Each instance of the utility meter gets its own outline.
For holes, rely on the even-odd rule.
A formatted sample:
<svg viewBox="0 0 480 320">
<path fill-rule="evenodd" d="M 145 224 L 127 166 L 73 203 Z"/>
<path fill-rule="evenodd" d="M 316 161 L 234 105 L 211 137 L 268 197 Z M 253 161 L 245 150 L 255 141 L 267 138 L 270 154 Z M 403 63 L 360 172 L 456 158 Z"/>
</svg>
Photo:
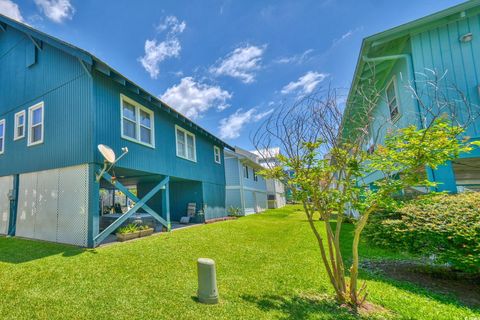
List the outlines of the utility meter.
<svg viewBox="0 0 480 320">
<path fill-rule="evenodd" d="M 8 199 L 11 201 L 15 201 L 15 197 L 14 190 L 12 189 L 10 189 L 8 193 Z"/>
</svg>

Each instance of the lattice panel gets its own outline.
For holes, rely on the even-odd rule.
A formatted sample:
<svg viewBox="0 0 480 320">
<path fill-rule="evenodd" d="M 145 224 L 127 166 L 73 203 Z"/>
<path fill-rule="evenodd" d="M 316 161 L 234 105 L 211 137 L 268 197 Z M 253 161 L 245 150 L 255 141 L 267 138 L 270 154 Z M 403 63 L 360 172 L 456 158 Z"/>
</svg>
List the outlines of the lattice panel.
<svg viewBox="0 0 480 320">
<path fill-rule="evenodd" d="M 8 197 L 9 190 L 13 189 L 13 176 L 7 176 L 5 177 L 0 177 L 0 234 L 6 235 L 8 232 L 8 228 L 10 212 L 10 201 Z"/>
<path fill-rule="evenodd" d="M 72 167 L 63 169 L 59 169 L 59 186 L 58 209 L 58 218 L 57 241 L 81 246 L 87 246 L 88 224 L 89 181 L 88 176 L 89 174 L 88 165 Z"/>
<path fill-rule="evenodd" d="M 72 244 L 82 246 L 87 246 L 88 222 L 88 165 L 78 166 L 44 171 L 20 175 L 20 185 L 16 235 L 29 238 Z"/>
<path fill-rule="evenodd" d="M 34 229 L 35 231 L 35 220 L 37 196 L 37 173 L 20 174 L 19 191 L 16 226 L 16 235 L 19 236 L 29 238 L 35 238 Z"/>
</svg>

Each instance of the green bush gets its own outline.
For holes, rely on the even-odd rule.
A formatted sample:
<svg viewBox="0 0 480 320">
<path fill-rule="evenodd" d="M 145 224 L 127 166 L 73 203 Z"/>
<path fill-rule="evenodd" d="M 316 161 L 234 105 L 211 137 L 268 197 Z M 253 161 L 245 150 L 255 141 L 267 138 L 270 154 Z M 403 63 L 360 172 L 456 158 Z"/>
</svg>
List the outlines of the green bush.
<svg viewBox="0 0 480 320">
<path fill-rule="evenodd" d="M 436 262 L 449 264 L 456 269 L 468 272 L 480 272 L 480 193 L 465 193 L 457 195 L 435 194 L 421 197 L 415 200 L 409 201 L 394 213 L 380 212 L 373 215 L 365 230 L 365 237 L 379 246 L 416 253 L 429 257 L 434 257 Z"/>
</svg>

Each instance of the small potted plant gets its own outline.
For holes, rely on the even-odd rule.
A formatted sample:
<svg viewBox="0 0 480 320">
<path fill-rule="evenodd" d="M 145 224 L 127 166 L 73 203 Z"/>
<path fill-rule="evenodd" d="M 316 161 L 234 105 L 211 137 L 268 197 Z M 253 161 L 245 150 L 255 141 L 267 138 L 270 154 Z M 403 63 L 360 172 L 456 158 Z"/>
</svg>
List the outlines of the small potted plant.
<svg viewBox="0 0 480 320">
<path fill-rule="evenodd" d="M 155 229 L 147 225 L 143 225 L 139 227 L 140 237 L 143 237 L 152 235 Z"/>
<path fill-rule="evenodd" d="M 132 223 L 118 229 L 116 234 L 117 238 L 117 240 L 121 242 L 133 239 L 140 237 L 140 231 L 138 225 Z"/>
<path fill-rule="evenodd" d="M 227 209 L 228 215 L 231 217 L 237 218 L 242 216 L 242 209 L 238 207 L 229 206 L 231 207 Z"/>
</svg>

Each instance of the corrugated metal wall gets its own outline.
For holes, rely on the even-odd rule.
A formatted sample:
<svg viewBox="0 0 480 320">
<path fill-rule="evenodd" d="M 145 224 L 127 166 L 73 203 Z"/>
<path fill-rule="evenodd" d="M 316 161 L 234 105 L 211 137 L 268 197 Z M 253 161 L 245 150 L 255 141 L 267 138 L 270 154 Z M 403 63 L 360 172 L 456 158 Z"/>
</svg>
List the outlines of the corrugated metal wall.
<svg viewBox="0 0 480 320">
<path fill-rule="evenodd" d="M 110 146 L 117 151 L 126 146 L 130 149 L 129 154 L 118 163 L 119 166 L 163 175 L 212 183 L 225 184 L 225 171 L 224 164 L 215 164 L 214 157 L 213 142 L 205 136 L 195 132 L 193 128 L 147 101 L 139 98 L 125 87 L 108 78 L 103 74 L 96 72 L 94 77 L 95 87 L 96 119 L 96 141 Z M 120 93 L 127 96 L 155 112 L 154 120 L 155 130 L 155 148 L 144 146 L 121 138 L 121 125 Z M 195 162 L 176 157 L 175 124 L 195 134 L 196 139 L 197 161 Z M 102 160 L 98 154 L 96 160 L 99 164 Z"/>
<path fill-rule="evenodd" d="M 31 41 L 27 36 L 7 26 L 7 32 L 0 32 L 0 102 L 0 119 L 6 119 L 6 126 L 5 153 L 0 156 L 0 175 L 37 171 L 89 162 L 93 157 L 93 115 L 91 107 L 92 97 L 92 81 L 77 59 L 61 51 L 46 44 L 42 45 L 42 50 L 35 49 L 36 63 L 28 67 L 26 58 L 32 48 Z M 41 101 L 44 101 L 44 116 L 45 122 L 44 143 L 37 146 L 27 147 L 27 137 L 19 140 L 13 141 L 14 125 L 14 114 L 19 111 L 26 110 L 28 118 L 28 108 Z"/>
<path fill-rule="evenodd" d="M 89 165 L 82 165 L 73 167 L 21 174 L 20 178 L 16 234 L 22 237 L 71 244 L 82 246 L 87 246 L 88 235 L 89 175 Z"/>
<path fill-rule="evenodd" d="M 226 192 L 224 184 L 212 184 L 214 183 L 203 182 L 203 192 L 205 211 L 205 218 L 210 219 L 222 217 L 226 216 L 227 214 L 225 206 L 226 200 Z"/>
<path fill-rule="evenodd" d="M 426 68 L 437 71 L 442 74 L 447 71 L 446 78 L 448 82 L 456 85 L 465 94 L 467 99 L 472 103 L 479 105 L 480 103 L 479 91 L 480 81 L 480 15 L 477 15 L 460 20 L 426 31 L 413 35 L 411 39 L 413 60 L 417 78 L 422 79 L 418 74 L 422 73 L 426 73 Z M 476 123 L 466 133 L 472 137 L 480 137 L 480 119 L 477 119 Z M 461 42 L 460 37 L 468 33 L 472 33 L 473 37 L 470 42 Z M 447 96 L 452 96 L 447 92 Z"/>
</svg>

